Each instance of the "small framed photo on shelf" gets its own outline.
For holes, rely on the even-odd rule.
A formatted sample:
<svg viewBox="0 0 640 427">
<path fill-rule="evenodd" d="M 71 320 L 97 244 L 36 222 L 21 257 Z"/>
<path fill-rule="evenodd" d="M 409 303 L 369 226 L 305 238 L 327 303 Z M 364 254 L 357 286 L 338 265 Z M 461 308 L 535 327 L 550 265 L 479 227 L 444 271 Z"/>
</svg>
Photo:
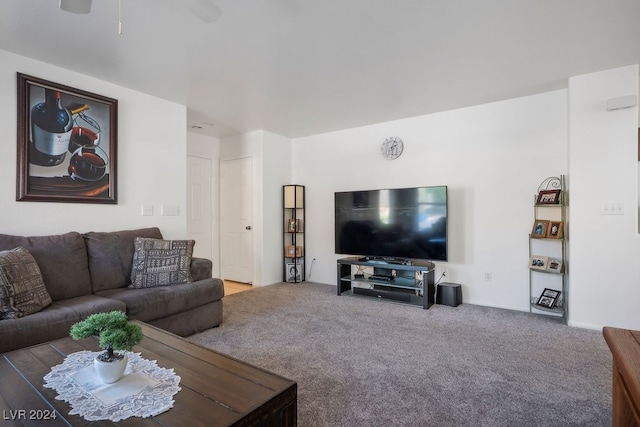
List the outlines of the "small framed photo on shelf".
<svg viewBox="0 0 640 427">
<path fill-rule="evenodd" d="M 301 265 L 296 263 L 286 263 L 286 278 L 287 282 L 297 282 L 301 281 Z"/>
<path fill-rule="evenodd" d="M 539 205 L 556 204 L 560 204 L 560 198 L 561 190 L 541 190 L 538 194 L 536 203 Z"/>
<path fill-rule="evenodd" d="M 548 232 L 546 237 L 548 238 L 555 239 L 560 239 L 562 238 L 563 226 L 563 222 L 561 221 L 550 221 L 549 224 Z"/>
<path fill-rule="evenodd" d="M 548 266 L 548 262 L 549 258 L 546 256 L 541 256 L 533 255 L 530 257 L 529 264 L 529 268 L 535 270 L 546 271 Z"/>
<path fill-rule="evenodd" d="M 287 232 L 292 233 L 300 232 L 301 230 L 301 220 L 299 219 L 289 219 L 287 225 Z"/>
<path fill-rule="evenodd" d="M 547 236 L 550 221 L 548 220 L 543 220 L 535 219 L 533 227 L 531 233 L 531 237 L 534 238 L 546 238 Z"/>
<path fill-rule="evenodd" d="M 302 255 L 302 246 L 287 245 L 286 248 L 286 257 L 293 258 L 301 257 Z"/>
<path fill-rule="evenodd" d="M 543 307 L 548 308 L 553 308 L 556 304 L 561 293 L 561 291 L 553 290 L 554 289 L 545 288 L 539 298 L 536 304 Z"/>
<path fill-rule="evenodd" d="M 562 269 L 562 261 L 558 259 L 554 258 L 549 258 L 548 261 L 547 271 L 551 273 L 561 273 Z"/>
</svg>

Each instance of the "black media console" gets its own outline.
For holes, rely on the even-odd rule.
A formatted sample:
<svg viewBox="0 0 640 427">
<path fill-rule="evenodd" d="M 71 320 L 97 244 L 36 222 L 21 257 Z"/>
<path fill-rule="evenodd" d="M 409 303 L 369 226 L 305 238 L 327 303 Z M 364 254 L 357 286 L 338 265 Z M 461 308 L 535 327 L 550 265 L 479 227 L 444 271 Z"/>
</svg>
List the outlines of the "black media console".
<svg viewBox="0 0 640 427">
<path fill-rule="evenodd" d="M 415 305 L 427 309 L 434 304 L 435 287 L 434 282 L 434 264 L 428 261 L 416 260 L 409 262 L 390 262 L 374 259 L 355 257 L 350 257 L 337 260 L 337 295 L 370 296 Z"/>
</svg>

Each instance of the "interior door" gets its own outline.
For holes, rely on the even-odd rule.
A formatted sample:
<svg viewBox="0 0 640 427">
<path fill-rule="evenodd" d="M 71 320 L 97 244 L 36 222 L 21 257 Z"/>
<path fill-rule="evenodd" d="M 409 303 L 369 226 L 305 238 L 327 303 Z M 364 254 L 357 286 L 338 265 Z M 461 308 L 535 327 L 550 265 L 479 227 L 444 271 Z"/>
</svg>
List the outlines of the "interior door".
<svg viewBox="0 0 640 427">
<path fill-rule="evenodd" d="M 191 156 L 187 157 L 187 184 L 188 188 L 187 195 L 188 217 L 187 228 L 188 238 L 196 241 L 194 248 L 194 256 L 201 257 L 213 260 L 213 237 L 212 192 L 212 163 L 211 159 Z"/>
<path fill-rule="evenodd" d="M 220 193 L 221 237 L 221 274 L 223 279 L 246 283 L 253 283 L 253 202 L 252 163 L 250 157 L 225 161 L 221 163 Z"/>
</svg>

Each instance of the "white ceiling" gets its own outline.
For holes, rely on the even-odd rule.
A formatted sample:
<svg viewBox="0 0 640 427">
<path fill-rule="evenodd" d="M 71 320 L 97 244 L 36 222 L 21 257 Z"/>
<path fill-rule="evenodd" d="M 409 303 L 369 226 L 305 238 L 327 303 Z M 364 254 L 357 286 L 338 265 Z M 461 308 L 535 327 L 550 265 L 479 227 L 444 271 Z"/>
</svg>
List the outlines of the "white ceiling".
<svg viewBox="0 0 640 427">
<path fill-rule="evenodd" d="M 1 0 L 0 5 L 0 48 L 186 105 L 189 125 L 209 122 L 215 125 L 202 131 L 218 137 L 259 129 L 263 129 L 293 138 L 565 88 L 569 76 L 640 63 L 640 0 L 213 0 L 223 13 L 215 23 L 205 24 L 183 5 L 183 0 L 122 0 L 123 34 L 117 35 L 118 0 L 94 0 L 91 15 L 75 15 L 58 10 L 58 0 Z"/>
</svg>

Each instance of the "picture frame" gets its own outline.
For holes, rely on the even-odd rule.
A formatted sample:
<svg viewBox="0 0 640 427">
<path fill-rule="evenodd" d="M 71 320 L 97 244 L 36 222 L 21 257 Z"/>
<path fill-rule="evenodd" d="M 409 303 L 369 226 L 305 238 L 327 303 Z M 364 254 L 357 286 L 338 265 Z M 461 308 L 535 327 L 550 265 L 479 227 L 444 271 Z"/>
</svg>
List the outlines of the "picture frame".
<svg viewBox="0 0 640 427">
<path fill-rule="evenodd" d="M 550 221 L 548 220 L 535 219 L 534 222 L 531 233 L 531 238 L 546 238 L 548 233 L 549 225 Z"/>
<path fill-rule="evenodd" d="M 549 309 L 553 308 L 556 304 L 561 293 L 561 291 L 553 290 L 555 289 L 545 288 L 539 298 L 536 304 Z"/>
<path fill-rule="evenodd" d="M 563 265 L 562 260 L 555 258 L 549 258 L 547 264 L 547 271 L 551 273 L 561 273 Z"/>
<path fill-rule="evenodd" d="M 292 233 L 300 232 L 301 230 L 301 220 L 299 219 L 288 219 L 287 226 L 287 232 Z"/>
<path fill-rule="evenodd" d="M 118 100 L 28 75 L 17 73 L 17 161 L 16 201 L 117 204 L 117 122 Z"/>
<path fill-rule="evenodd" d="M 286 281 L 289 282 L 298 282 L 302 280 L 301 271 L 302 271 L 301 264 L 297 263 L 286 263 Z"/>
<path fill-rule="evenodd" d="M 529 268 L 533 270 L 545 271 L 547 270 L 549 257 L 545 256 L 543 256 L 531 255 L 529 261 Z"/>
<path fill-rule="evenodd" d="M 301 257 L 302 255 L 302 246 L 287 245 L 286 248 L 286 257 L 290 258 L 294 258 Z"/>
<path fill-rule="evenodd" d="M 561 190 L 541 190 L 539 191 L 536 203 L 539 205 L 555 204 L 559 204 L 560 200 Z"/>
<path fill-rule="evenodd" d="M 548 232 L 546 237 L 552 239 L 560 239 L 562 238 L 563 228 L 563 222 L 561 221 L 550 221 L 549 224 Z"/>
</svg>

